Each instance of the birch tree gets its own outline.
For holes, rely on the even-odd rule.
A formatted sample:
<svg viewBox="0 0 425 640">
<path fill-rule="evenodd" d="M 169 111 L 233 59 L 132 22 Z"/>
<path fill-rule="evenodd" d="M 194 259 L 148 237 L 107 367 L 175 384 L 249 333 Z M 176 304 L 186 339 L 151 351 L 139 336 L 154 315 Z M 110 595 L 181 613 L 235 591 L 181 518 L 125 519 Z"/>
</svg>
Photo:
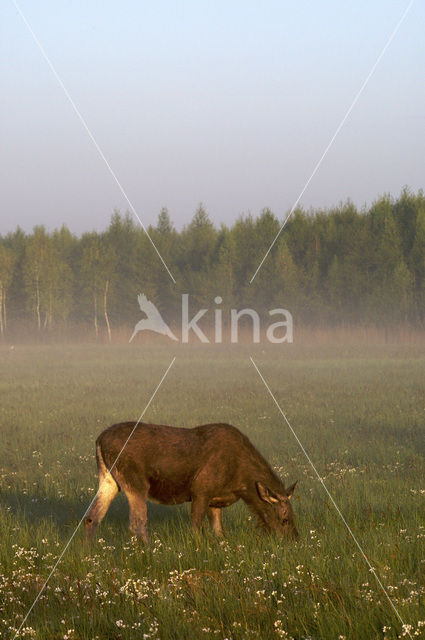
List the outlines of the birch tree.
<svg viewBox="0 0 425 640">
<path fill-rule="evenodd" d="M 71 268 L 61 258 L 60 253 L 54 242 L 52 237 L 48 235 L 43 227 L 36 227 L 32 236 L 28 240 L 25 253 L 24 276 L 29 305 L 35 316 L 38 330 L 51 328 L 56 318 L 66 318 L 71 308 L 72 298 L 71 290 L 72 274 Z"/>
<path fill-rule="evenodd" d="M 49 239 L 44 228 L 41 226 L 34 228 L 33 234 L 29 239 L 27 243 L 25 253 L 24 276 L 28 299 L 29 306 L 35 315 L 38 330 L 40 330 L 42 325 L 42 311 L 41 306 L 42 290 L 47 257 Z"/>
<path fill-rule="evenodd" d="M 14 265 L 15 260 L 11 250 L 0 244 L 0 334 L 3 339 L 5 331 L 7 328 L 7 311 L 6 300 L 7 292 L 12 281 Z"/>
<path fill-rule="evenodd" d="M 93 322 L 96 339 L 98 339 L 99 331 L 99 308 L 103 308 L 103 312 L 109 341 L 110 343 L 112 338 L 110 321 L 108 311 L 108 304 L 111 285 L 115 270 L 117 260 L 115 252 L 112 248 L 106 246 L 96 234 L 92 234 L 83 252 L 81 273 L 85 280 L 85 285 L 92 300 L 92 306 Z"/>
</svg>

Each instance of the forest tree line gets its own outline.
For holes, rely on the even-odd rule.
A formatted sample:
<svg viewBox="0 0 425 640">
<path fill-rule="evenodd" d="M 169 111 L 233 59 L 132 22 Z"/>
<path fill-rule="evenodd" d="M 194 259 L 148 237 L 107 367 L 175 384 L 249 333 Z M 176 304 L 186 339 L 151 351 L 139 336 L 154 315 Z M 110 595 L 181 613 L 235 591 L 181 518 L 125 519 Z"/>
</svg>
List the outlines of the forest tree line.
<svg viewBox="0 0 425 640">
<path fill-rule="evenodd" d="M 5 337 L 24 325 L 27 331 L 47 333 L 79 325 L 91 326 L 93 334 L 113 335 L 114 328 L 133 325 L 142 316 L 137 304 L 137 293 L 143 293 L 158 307 L 166 321 L 179 323 L 181 315 L 181 293 L 189 293 L 194 312 L 201 307 L 213 308 L 216 296 L 222 297 L 223 319 L 226 310 L 252 307 L 261 314 L 274 307 L 284 307 L 292 313 L 296 324 L 369 324 L 384 326 L 407 324 L 423 327 L 425 323 L 425 196 L 421 190 L 416 194 L 404 189 L 398 199 L 383 195 L 367 209 L 358 210 L 350 201 L 328 210 L 307 212 L 298 208 L 292 215 L 254 280 L 249 282 L 282 223 L 268 208 L 255 217 L 243 215 L 231 226 L 215 227 L 201 204 L 190 222 L 180 232 L 175 229 L 165 208 L 159 214 L 156 226 L 149 227 L 148 232 L 175 279 L 173 283 L 145 233 L 129 214 L 113 213 L 109 226 L 104 232 L 85 233 L 78 237 L 65 226 L 50 233 L 41 225 L 28 234 L 19 229 L 0 237 L 0 336 Z"/>
</svg>

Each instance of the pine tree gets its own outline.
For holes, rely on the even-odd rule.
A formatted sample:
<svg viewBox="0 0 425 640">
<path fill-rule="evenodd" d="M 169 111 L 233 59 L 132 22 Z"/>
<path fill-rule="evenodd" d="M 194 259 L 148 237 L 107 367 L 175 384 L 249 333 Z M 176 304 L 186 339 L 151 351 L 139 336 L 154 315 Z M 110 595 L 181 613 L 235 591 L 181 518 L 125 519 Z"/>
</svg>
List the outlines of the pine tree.
<svg viewBox="0 0 425 640">
<path fill-rule="evenodd" d="M 382 197 L 373 205 L 370 215 L 372 238 L 372 245 L 374 252 L 374 257 L 372 265 L 371 283 L 372 287 L 369 293 L 369 308 L 371 316 L 378 324 L 387 326 L 399 317 L 399 308 L 404 302 L 409 294 L 410 285 L 407 276 L 401 245 L 401 240 L 393 214 L 390 197 Z"/>
<path fill-rule="evenodd" d="M 414 241 L 411 253 L 411 263 L 413 267 L 414 287 L 416 307 L 416 315 L 418 320 L 423 323 L 425 320 L 425 203 L 418 212 L 416 220 Z"/>
</svg>

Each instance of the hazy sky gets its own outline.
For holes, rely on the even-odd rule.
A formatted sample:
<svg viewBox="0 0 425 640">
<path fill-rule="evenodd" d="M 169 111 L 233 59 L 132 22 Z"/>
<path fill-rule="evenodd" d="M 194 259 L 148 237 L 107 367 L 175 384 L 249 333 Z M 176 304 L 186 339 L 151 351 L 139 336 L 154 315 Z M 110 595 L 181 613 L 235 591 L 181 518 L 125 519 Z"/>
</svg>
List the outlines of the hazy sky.
<svg viewBox="0 0 425 640">
<path fill-rule="evenodd" d="M 292 205 L 406 7 L 407 0 L 356 1 L 212 0 L 162 1 L 19 0 L 19 4 L 145 225 L 155 222 L 161 206 L 167 206 L 177 228 L 188 222 L 201 200 L 215 223 L 232 222 L 239 214 L 269 206 L 281 219 Z M 115 207 L 124 211 L 128 206 L 11 1 L 3 0 L 0 5 L 1 142 L 0 149 L 0 234 L 20 226 L 29 231 L 37 223 L 52 229 L 65 223 L 74 232 L 105 228 Z M 305 207 L 331 206 L 349 197 L 360 206 L 387 191 L 397 196 L 404 184 L 416 190 L 425 186 L 425 2 L 417 0 L 301 201 Z"/>
</svg>

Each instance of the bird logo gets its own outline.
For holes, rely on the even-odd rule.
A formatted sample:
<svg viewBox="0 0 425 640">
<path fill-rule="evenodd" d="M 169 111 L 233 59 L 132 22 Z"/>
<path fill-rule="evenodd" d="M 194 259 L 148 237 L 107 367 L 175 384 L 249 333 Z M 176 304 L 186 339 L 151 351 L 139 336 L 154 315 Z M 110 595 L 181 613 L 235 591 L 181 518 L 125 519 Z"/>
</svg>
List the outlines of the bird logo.
<svg viewBox="0 0 425 640">
<path fill-rule="evenodd" d="M 152 302 L 148 300 L 144 294 L 139 294 L 137 298 L 141 310 L 147 317 L 142 319 L 136 324 L 132 335 L 129 341 L 130 343 L 138 332 L 144 330 L 150 330 L 163 335 L 167 336 L 173 340 L 178 341 L 178 338 L 173 333 L 167 324 L 166 324 L 158 310 Z"/>
</svg>

